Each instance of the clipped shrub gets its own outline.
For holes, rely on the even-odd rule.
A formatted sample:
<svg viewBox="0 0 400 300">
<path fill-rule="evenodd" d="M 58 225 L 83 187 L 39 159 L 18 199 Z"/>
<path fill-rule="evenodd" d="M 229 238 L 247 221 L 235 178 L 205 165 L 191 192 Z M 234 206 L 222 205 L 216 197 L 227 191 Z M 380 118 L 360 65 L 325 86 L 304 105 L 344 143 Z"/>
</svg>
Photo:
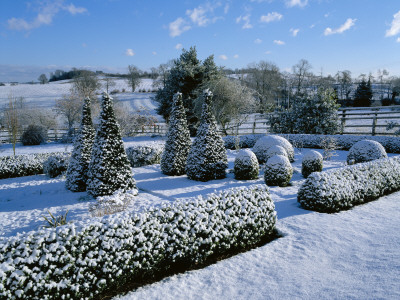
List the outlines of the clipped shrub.
<svg viewBox="0 0 400 300">
<path fill-rule="evenodd" d="M 226 178 L 226 169 L 228 165 L 227 155 L 223 140 L 219 134 L 217 128 L 217 123 L 210 109 L 210 103 L 212 98 L 212 94 L 209 90 L 205 90 L 203 94 L 204 100 L 203 109 L 200 124 L 198 128 L 196 137 L 193 143 L 188 156 L 186 167 L 186 172 L 189 179 L 202 181 L 206 181 L 214 179 Z"/>
<path fill-rule="evenodd" d="M 76 192 L 82 192 L 86 190 L 87 185 L 89 164 L 91 159 L 92 148 L 94 140 L 95 131 L 92 123 L 91 110 L 91 102 L 90 98 L 86 98 L 83 105 L 81 122 L 79 130 L 74 140 L 73 149 L 66 175 L 66 188 L 71 191 Z"/>
<path fill-rule="evenodd" d="M 304 178 L 306 178 L 313 172 L 321 172 L 323 168 L 323 156 L 318 152 L 314 150 L 310 150 L 303 156 L 302 163 L 302 167 L 301 171 Z"/>
<path fill-rule="evenodd" d="M 56 152 L 54 153 L 40 153 L 25 155 L 10 156 L 6 156 L 0 157 L 0 179 L 11 178 L 40 174 L 44 174 L 43 167 L 43 163 L 51 156 L 62 154 L 69 155 L 69 153 L 65 152 Z"/>
<path fill-rule="evenodd" d="M 153 145 L 139 146 L 134 146 L 126 148 L 126 153 L 130 163 L 131 167 L 139 167 L 156 164 L 160 163 L 161 159 L 161 156 L 163 152 L 164 148 L 163 146 L 158 144 Z"/>
<path fill-rule="evenodd" d="M 140 214 L 125 213 L 103 217 L 91 222 L 77 222 L 54 228 L 41 229 L 5 239 L 0 239 L 0 299 L 101 299 L 105 291 L 112 291 L 128 282 L 144 282 L 159 274 L 166 274 L 180 267 L 190 268 L 206 262 L 213 257 L 219 257 L 253 247 L 272 239 L 276 236 L 276 211 L 267 187 L 258 185 L 247 188 L 239 188 L 227 190 L 191 201 L 180 201 L 153 208 Z"/>
<path fill-rule="evenodd" d="M 242 180 L 248 180 L 257 179 L 259 175 L 259 164 L 256 156 L 251 150 L 247 149 L 241 149 L 235 159 L 234 164 L 234 173 L 235 179 Z"/>
<path fill-rule="evenodd" d="M 67 170 L 70 157 L 70 153 L 58 153 L 60 154 L 56 154 L 52 155 L 46 159 L 43 163 L 43 173 L 52 178 L 56 177 L 62 174 Z"/>
<path fill-rule="evenodd" d="M 264 163 L 268 160 L 267 154 L 268 150 L 273 146 L 277 145 L 283 147 L 286 151 L 290 162 L 294 162 L 294 151 L 293 147 L 288 140 L 280 136 L 274 135 L 268 135 L 258 139 L 253 148 L 253 151 L 257 157 L 259 163 Z"/>
<path fill-rule="evenodd" d="M 272 186 L 277 186 L 284 187 L 288 185 L 292 177 L 293 173 L 293 168 L 290 163 L 286 156 L 276 155 L 269 158 L 265 166 L 264 175 L 264 179 L 266 184 Z"/>
<path fill-rule="evenodd" d="M 386 152 L 383 146 L 378 142 L 371 140 L 363 140 L 354 144 L 350 149 L 347 158 L 347 163 L 350 164 L 365 162 L 387 157 Z"/>
<path fill-rule="evenodd" d="M 29 125 L 25 130 L 22 135 L 21 137 L 21 141 L 24 146 L 31 145 L 39 145 L 47 141 L 48 137 L 47 133 L 47 129 L 43 126 L 39 125 Z"/>
<path fill-rule="evenodd" d="M 275 155 L 280 155 L 288 157 L 288 154 L 286 150 L 281 146 L 277 145 L 272 145 L 267 151 L 265 155 L 266 160 L 267 162 L 269 158 Z"/>
<path fill-rule="evenodd" d="M 125 151 L 119 126 L 116 120 L 112 103 L 112 99 L 104 92 L 102 100 L 102 109 L 100 115 L 100 121 L 93 144 L 91 157 L 88 174 L 87 189 L 88 194 L 94 197 L 111 195 L 120 190 L 126 191 L 133 190 L 137 191 L 136 185 L 128 158 Z"/>
<path fill-rule="evenodd" d="M 384 195 L 400 190 L 400 160 L 397 156 L 393 158 L 385 158 L 368 162 L 345 167 L 311 174 L 305 181 L 300 188 L 298 192 L 298 201 L 304 208 L 321 212 L 331 213 L 352 208 L 353 206 L 374 200 Z"/>
<path fill-rule="evenodd" d="M 253 148 L 258 139 L 264 136 L 265 135 L 257 134 L 252 134 L 250 135 L 246 135 L 234 136 L 230 135 L 226 136 L 223 137 L 225 148 L 233 150 L 237 148 L 238 145 L 239 147 L 240 148 Z"/>
<path fill-rule="evenodd" d="M 182 100 L 182 93 L 176 93 L 173 97 L 172 112 L 171 110 L 170 119 L 164 151 L 161 158 L 161 172 L 167 175 L 177 176 L 185 174 L 186 163 L 190 149 L 191 143 L 190 134 L 187 123 L 185 111 Z"/>
</svg>

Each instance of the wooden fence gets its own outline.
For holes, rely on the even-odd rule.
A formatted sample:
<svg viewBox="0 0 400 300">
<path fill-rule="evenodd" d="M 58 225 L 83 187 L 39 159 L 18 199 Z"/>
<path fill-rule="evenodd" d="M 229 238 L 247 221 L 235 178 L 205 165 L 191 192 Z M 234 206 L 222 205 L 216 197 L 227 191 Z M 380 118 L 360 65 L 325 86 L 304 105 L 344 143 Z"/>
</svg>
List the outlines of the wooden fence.
<svg viewBox="0 0 400 300">
<path fill-rule="evenodd" d="M 394 135 L 394 132 L 400 128 L 400 106 L 371 107 L 365 108 L 339 108 L 338 115 L 341 126 L 341 130 L 338 134 L 378 135 Z M 238 126 L 231 123 L 226 133 L 235 135 L 256 134 L 265 134 L 269 132 L 269 127 L 268 122 L 269 116 L 265 114 L 256 114 L 249 116 L 248 120 L 242 123 Z M 150 126 L 144 126 L 135 133 L 135 135 L 143 136 L 144 135 L 165 135 L 167 131 L 167 124 L 163 123 L 157 123 Z M 61 128 L 59 129 L 49 129 L 48 136 L 50 141 L 58 140 L 67 133 L 67 129 Z M 0 130 L 0 142 L 6 143 L 10 141 L 10 137 L 8 131 L 4 130 Z M 386 129 L 390 122 L 398 123 L 390 130 Z"/>
</svg>

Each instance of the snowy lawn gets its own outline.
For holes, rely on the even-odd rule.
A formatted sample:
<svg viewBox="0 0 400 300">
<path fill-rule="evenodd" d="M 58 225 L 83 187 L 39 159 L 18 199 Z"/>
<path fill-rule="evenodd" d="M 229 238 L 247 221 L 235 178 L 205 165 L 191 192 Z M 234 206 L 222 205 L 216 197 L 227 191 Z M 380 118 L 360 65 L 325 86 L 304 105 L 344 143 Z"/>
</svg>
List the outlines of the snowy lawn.
<svg viewBox="0 0 400 300">
<path fill-rule="evenodd" d="M 291 186 L 285 188 L 271 187 L 270 192 L 278 214 L 277 227 L 285 236 L 259 248 L 222 261 L 200 270 L 196 270 L 173 276 L 156 283 L 140 288 L 122 299 L 294 299 L 348 298 L 367 299 L 400 299 L 400 293 L 400 252 L 398 248 L 400 241 L 400 192 L 379 199 L 353 209 L 335 214 L 323 214 L 301 209 L 296 200 L 298 188 L 304 180 L 301 174 L 301 158 L 308 150 L 296 151 L 294 166 L 295 170 Z M 43 216 L 48 215 L 47 210 L 58 216 L 68 210 L 67 221 L 91 219 L 87 206 L 94 200 L 88 200 L 85 193 L 73 193 L 65 189 L 65 178 L 51 179 L 43 175 L 0 180 L 0 237 L 6 238 L 19 232 L 33 230 L 45 224 Z M 169 177 L 161 174 L 159 165 L 132 169 L 139 189 L 139 194 L 129 209 L 138 212 L 166 201 L 171 202 L 177 199 L 192 199 L 197 196 L 232 187 L 264 183 L 262 171 L 258 180 L 237 181 L 230 172 L 226 179 L 204 182 L 189 181 L 186 176 Z M 338 156 L 324 163 L 324 170 L 343 166 L 346 159 L 347 151 L 337 151 Z M 31 152 L 64 151 L 66 146 L 49 144 L 26 150 Z M 138 143 L 161 142 L 153 139 L 140 138 L 127 141 L 126 147 Z M 237 152 L 228 149 L 229 169 L 233 169 L 233 162 Z M 7 147 L 2 146 L 2 155 L 9 155 Z M 17 153 L 23 152 L 22 147 L 17 149 Z"/>
</svg>

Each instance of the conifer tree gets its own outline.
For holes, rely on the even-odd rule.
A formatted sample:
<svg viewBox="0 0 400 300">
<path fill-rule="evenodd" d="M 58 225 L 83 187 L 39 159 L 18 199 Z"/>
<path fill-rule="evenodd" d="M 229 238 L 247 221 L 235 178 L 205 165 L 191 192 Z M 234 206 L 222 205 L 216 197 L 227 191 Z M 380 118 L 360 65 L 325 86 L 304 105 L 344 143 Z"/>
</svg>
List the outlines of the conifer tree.
<svg viewBox="0 0 400 300">
<path fill-rule="evenodd" d="M 74 192 L 81 192 L 86 190 L 88 167 L 90 162 L 93 142 L 95 134 L 95 131 L 93 127 L 91 115 L 91 101 L 89 97 L 84 100 L 81 123 L 79 131 L 74 141 L 72 154 L 68 166 L 66 176 L 66 188 Z"/>
<path fill-rule="evenodd" d="M 357 107 L 367 107 L 371 106 L 371 103 L 373 95 L 371 86 L 371 82 L 369 78 L 367 83 L 364 78 L 362 80 L 357 87 L 356 91 L 354 95 L 354 106 Z"/>
<path fill-rule="evenodd" d="M 203 110 L 196 137 L 193 143 L 187 159 L 186 172 L 189 178 L 193 180 L 206 181 L 214 179 L 218 179 L 225 178 L 226 174 L 225 171 L 228 165 L 226 150 L 222 139 L 217 130 L 217 124 L 210 108 L 212 94 L 209 90 L 205 90 L 203 94 L 204 99 Z"/>
<path fill-rule="evenodd" d="M 161 169 L 164 174 L 169 175 L 180 175 L 185 174 L 185 169 L 187 157 L 190 149 L 191 143 L 190 135 L 186 119 L 185 111 L 183 105 L 181 93 L 176 93 L 173 98 L 173 103 L 171 115 L 169 121 L 169 126 L 165 148 L 161 160 Z"/>
<path fill-rule="evenodd" d="M 100 123 L 97 130 L 93 146 L 92 155 L 89 167 L 87 189 L 88 193 L 94 197 L 107 195 L 111 195 L 118 190 L 126 191 L 129 190 L 136 190 L 136 186 L 135 181 L 132 176 L 132 172 L 129 161 L 124 148 L 119 126 L 116 120 L 112 104 L 112 100 L 107 93 L 103 93 L 102 108 L 100 115 Z"/>
</svg>

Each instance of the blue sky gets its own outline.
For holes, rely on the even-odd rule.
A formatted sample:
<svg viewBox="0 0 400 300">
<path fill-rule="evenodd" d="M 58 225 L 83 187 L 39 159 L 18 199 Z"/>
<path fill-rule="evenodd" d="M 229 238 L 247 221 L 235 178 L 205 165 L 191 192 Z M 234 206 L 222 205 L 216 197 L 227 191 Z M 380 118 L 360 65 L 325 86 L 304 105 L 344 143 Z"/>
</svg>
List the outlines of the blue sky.
<svg viewBox="0 0 400 300">
<path fill-rule="evenodd" d="M 141 0 L 53 0 L 0 0 L 0 81 L 19 81 L 36 80 L 41 73 L 48 73 L 57 69 L 69 70 L 73 67 L 83 67 L 108 71 L 126 72 L 128 65 L 133 64 L 142 69 L 149 69 L 167 61 L 179 57 L 182 47 L 187 49 L 191 46 L 196 46 L 199 58 L 203 59 L 214 53 L 217 65 L 233 68 L 244 68 L 250 63 L 265 60 L 275 63 L 280 69 L 289 71 L 300 59 L 307 59 L 313 67 L 313 73 L 334 74 L 340 70 L 350 70 L 354 78 L 363 73 L 376 73 L 378 69 L 387 69 L 390 75 L 400 76 L 400 0 L 249 0 L 245 1 L 225 0 L 195 1 Z"/>
</svg>

